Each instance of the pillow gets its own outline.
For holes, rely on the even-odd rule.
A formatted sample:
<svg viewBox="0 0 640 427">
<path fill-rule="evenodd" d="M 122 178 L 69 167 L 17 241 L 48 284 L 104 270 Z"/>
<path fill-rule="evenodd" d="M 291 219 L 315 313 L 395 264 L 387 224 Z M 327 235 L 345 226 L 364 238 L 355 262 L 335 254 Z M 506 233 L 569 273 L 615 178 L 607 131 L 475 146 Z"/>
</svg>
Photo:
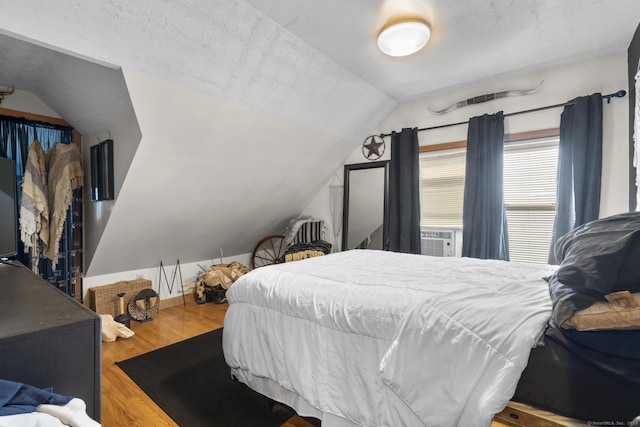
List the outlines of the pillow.
<svg viewBox="0 0 640 427">
<path fill-rule="evenodd" d="M 626 291 L 606 295 L 607 301 L 597 302 L 585 309 L 577 311 L 568 319 L 561 326 L 566 329 L 575 329 L 579 331 L 611 330 L 614 329 L 640 329 L 640 293 L 636 293 L 632 294 Z"/>
<path fill-rule="evenodd" d="M 289 262 L 312 257 L 325 255 L 331 253 L 332 244 L 322 240 L 316 240 L 308 243 L 297 243 L 291 246 L 286 250 L 284 255 L 281 257 L 280 262 Z"/>
<path fill-rule="evenodd" d="M 637 265 L 640 259 L 640 212 L 628 212 L 593 221 L 576 228 L 558 240 L 555 246 L 555 258 L 561 264 L 551 277 L 547 278 L 553 305 L 552 320 L 559 326 L 576 311 L 584 309 L 601 299 L 606 295 L 617 291 L 628 290 L 632 292 L 640 292 L 640 269 Z"/>
<path fill-rule="evenodd" d="M 289 253 L 285 254 L 285 262 L 299 261 L 300 260 L 320 256 L 324 256 L 325 254 L 324 252 L 316 250 L 304 250 L 297 252 Z"/>
</svg>

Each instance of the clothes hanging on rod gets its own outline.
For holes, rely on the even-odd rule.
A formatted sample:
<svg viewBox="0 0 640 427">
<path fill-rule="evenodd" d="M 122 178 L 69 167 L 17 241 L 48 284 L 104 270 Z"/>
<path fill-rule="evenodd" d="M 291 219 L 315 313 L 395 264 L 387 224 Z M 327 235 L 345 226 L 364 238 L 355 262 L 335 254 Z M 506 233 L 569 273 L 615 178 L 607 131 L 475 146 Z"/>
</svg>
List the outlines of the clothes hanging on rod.
<svg viewBox="0 0 640 427">
<path fill-rule="evenodd" d="M 43 252 L 45 256 L 51 260 L 53 269 L 57 265 L 59 253 L 58 247 L 65 225 L 66 216 L 73 197 L 73 191 L 83 186 L 82 156 L 77 144 L 68 144 L 56 143 L 52 149 L 47 153 L 48 174 L 47 181 L 47 186 L 49 206 L 49 229 L 50 233 L 48 245 Z"/>
<path fill-rule="evenodd" d="M 41 253 L 48 248 L 49 237 L 49 211 L 47 185 L 46 160 L 46 155 L 39 141 L 35 140 L 29 147 L 22 185 L 22 193 L 19 217 L 21 239 L 24 244 L 25 253 L 28 249 L 32 265 L 32 270 L 37 273 L 39 266 L 39 258 Z"/>
</svg>

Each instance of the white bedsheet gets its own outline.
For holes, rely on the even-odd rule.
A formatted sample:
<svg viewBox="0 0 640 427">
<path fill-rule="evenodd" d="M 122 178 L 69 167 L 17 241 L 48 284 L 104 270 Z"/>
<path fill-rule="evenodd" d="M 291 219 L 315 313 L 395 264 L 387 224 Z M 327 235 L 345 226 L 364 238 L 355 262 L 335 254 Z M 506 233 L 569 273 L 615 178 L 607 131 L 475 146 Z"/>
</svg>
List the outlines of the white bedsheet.
<svg viewBox="0 0 640 427">
<path fill-rule="evenodd" d="M 57 418 L 49 414 L 36 412 L 28 413 L 5 416 L 0 416 L 0 427 L 69 427 L 63 423 Z"/>
<path fill-rule="evenodd" d="M 301 414 L 323 418 L 323 427 L 334 425 L 389 426 L 489 426 L 493 415 L 502 410 L 512 396 L 531 349 L 541 336 L 552 309 L 546 282 L 541 278 L 553 272 L 554 267 L 484 260 L 429 257 L 368 250 L 353 250 L 296 262 L 259 268 L 242 277 L 226 292 L 230 305 L 225 319 L 223 343 L 226 360 L 235 375 L 256 390 L 293 407 Z"/>
</svg>

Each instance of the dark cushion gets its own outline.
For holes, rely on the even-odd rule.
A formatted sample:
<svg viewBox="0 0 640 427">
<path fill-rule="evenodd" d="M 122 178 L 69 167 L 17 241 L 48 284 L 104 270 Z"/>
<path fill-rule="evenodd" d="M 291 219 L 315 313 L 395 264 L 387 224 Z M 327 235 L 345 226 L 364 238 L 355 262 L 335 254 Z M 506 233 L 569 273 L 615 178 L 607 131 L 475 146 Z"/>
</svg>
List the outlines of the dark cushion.
<svg viewBox="0 0 640 427">
<path fill-rule="evenodd" d="M 621 290 L 640 291 L 640 212 L 628 212 L 593 221 L 576 228 L 558 240 L 555 247 L 555 256 L 560 265 L 553 275 L 548 278 L 550 292 L 553 303 L 552 320 L 560 325 L 577 310 L 586 308 L 597 301 L 604 301 L 604 295 Z"/>
</svg>

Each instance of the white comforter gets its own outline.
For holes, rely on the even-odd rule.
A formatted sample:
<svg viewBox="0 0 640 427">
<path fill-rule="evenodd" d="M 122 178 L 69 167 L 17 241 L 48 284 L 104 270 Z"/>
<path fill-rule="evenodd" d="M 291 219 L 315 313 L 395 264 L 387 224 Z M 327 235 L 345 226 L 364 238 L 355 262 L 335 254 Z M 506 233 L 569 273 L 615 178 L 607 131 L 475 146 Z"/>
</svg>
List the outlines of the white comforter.
<svg viewBox="0 0 640 427">
<path fill-rule="evenodd" d="M 552 309 L 546 282 L 542 278 L 553 271 L 553 267 L 463 258 L 438 258 L 378 251 L 354 250 L 296 262 L 259 268 L 242 277 L 226 292 L 230 305 L 226 315 L 223 346 L 226 360 L 236 376 L 256 390 L 292 406 L 301 414 L 323 418 L 323 426 L 334 424 L 327 421 L 343 420 L 346 425 L 379 426 L 489 426 L 494 414 L 501 411 L 513 394 L 532 347 L 540 338 Z"/>
</svg>

